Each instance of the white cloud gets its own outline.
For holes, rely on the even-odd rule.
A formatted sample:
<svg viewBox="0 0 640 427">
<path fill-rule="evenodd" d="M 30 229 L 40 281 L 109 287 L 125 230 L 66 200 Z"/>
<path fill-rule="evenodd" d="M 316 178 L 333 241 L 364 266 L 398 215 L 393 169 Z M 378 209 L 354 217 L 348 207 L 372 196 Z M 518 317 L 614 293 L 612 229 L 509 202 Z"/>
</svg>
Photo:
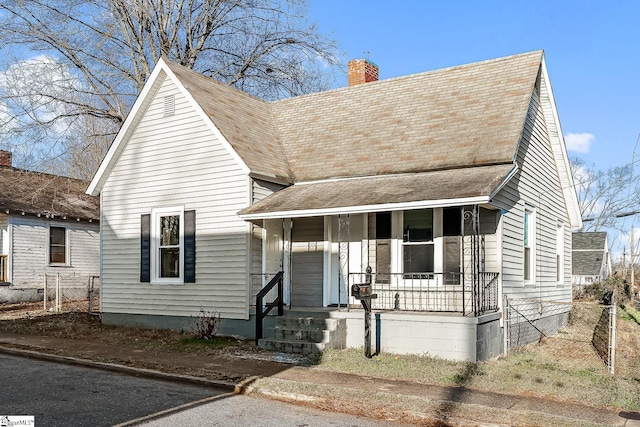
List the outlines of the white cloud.
<svg viewBox="0 0 640 427">
<path fill-rule="evenodd" d="M 595 135 L 588 133 L 569 133 L 565 135 L 565 142 L 568 150 L 571 151 L 581 153 L 589 153 L 591 143 L 595 140 Z"/>
</svg>

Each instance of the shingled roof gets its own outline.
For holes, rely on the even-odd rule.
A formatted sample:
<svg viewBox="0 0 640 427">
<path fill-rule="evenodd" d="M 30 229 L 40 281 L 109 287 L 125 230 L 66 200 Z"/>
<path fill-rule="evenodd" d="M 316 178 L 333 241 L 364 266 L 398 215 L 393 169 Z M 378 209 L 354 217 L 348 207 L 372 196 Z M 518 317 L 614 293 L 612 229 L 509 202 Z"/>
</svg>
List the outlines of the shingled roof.
<svg viewBox="0 0 640 427">
<path fill-rule="evenodd" d="M 379 175 L 461 168 L 471 166 L 512 163 L 541 64 L 543 51 L 529 53 L 306 95 L 268 103 L 179 65 L 168 62 L 168 66 L 224 136 L 252 172 L 286 179 L 291 182 L 304 182 L 330 178 Z"/>
<path fill-rule="evenodd" d="M 539 83 L 549 105 L 547 121 L 556 163 L 574 226 L 580 222 L 564 147 L 542 50 L 517 55 L 269 102 L 261 100 L 187 68 L 162 59 L 154 70 L 88 189 L 89 194 L 98 195 L 131 134 L 165 78 L 170 78 L 202 116 L 208 118 L 210 128 L 230 151 L 244 172 L 254 177 L 294 187 L 279 195 L 272 195 L 239 213 L 244 219 L 249 211 L 253 215 L 290 211 L 296 206 L 303 209 L 301 198 L 305 195 L 307 209 L 311 209 L 314 200 L 326 199 L 329 190 L 334 191 L 338 185 L 325 185 L 325 181 L 347 179 L 339 185 L 343 192 L 330 199 L 335 208 L 369 205 L 379 199 L 356 189 L 369 188 L 371 178 L 380 178 L 378 185 L 395 186 L 398 181 L 418 186 L 434 186 L 433 182 L 423 178 L 440 171 L 448 171 L 441 187 L 433 193 L 445 194 L 448 201 L 485 203 L 516 169 L 515 157 L 522 135 L 532 97 Z M 413 203 L 426 192 L 415 186 L 408 191 L 394 193 L 387 203 Z M 483 200 L 470 201 L 481 193 Z M 406 175 L 421 174 L 422 179 Z"/>
<path fill-rule="evenodd" d="M 7 213 L 38 215 L 73 219 L 92 220 L 98 220 L 100 213 L 99 197 L 90 196 L 85 193 L 88 183 L 84 181 L 53 175 L 24 170 L 0 165 L 0 212 Z"/>
<path fill-rule="evenodd" d="M 607 242 L 607 232 L 577 232 L 572 234 L 572 274 L 584 276 L 596 276 L 600 275 L 603 267 L 603 262 L 608 253 Z"/>
</svg>

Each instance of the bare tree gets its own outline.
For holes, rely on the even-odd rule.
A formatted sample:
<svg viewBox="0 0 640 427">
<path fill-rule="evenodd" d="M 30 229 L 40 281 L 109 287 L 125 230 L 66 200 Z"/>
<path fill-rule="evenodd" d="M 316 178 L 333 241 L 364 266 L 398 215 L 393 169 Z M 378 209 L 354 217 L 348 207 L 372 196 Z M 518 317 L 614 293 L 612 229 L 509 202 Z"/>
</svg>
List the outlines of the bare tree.
<svg viewBox="0 0 640 427">
<path fill-rule="evenodd" d="M 637 197 L 640 193 L 640 175 L 634 174 L 634 164 L 629 164 L 604 171 L 599 169 L 594 165 L 586 166 L 583 160 L 576 157 L 571 159 L 570 163 L 584 225 L 582 231 L 597 231 L 609 228 L 614 229 L 620 229 L 619 225 L 621 218 L 630 212 L 634 212 L 640 208 L 640 201 Z"/>
<path fill-rule="evenodd" d="M 335 42 L 322 36 L 306 17 L 306 0 L 4 0 L 0 5 L 0 46 L 5 58 L 12 58 L 0 75 L 0 138 L 4 136 L 4 144 L 17 149 L 16 157 L 21 162 L 67 169 L 74 164 L 73 159 L 97 156 L 101 158 L 106 146 L 104 141 L 112 139 L 159 58 L 164 57 L 267 100 L 271 100 L 321 90 L 330 86 L 337 62 Z M 93 171 L 75 170 L 76 175 L 90 177 Z"/>
</svg>

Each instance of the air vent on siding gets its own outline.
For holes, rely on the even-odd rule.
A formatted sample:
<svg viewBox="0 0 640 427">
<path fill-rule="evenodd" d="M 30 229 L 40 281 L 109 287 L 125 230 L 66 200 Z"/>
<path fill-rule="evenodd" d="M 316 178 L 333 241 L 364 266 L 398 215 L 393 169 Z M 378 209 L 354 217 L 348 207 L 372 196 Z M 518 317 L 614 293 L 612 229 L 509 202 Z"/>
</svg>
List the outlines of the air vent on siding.
<svg viewBox="0 0 640 427">
<path fill-rule="evenodd" d="M 175 95 L 172 94 L 164 97 L 164 115 L 165 117 L 169 116 L 173 116 L 175 113 Z"/>
</svg>

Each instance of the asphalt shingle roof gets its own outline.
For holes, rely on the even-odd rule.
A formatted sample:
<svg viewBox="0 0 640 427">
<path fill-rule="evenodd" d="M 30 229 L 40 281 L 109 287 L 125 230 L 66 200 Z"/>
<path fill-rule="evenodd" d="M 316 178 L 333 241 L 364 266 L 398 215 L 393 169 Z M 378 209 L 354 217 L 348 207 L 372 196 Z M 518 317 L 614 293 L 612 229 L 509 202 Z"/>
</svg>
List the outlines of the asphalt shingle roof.
<svg viewBox="0 0 640 427">
<path fill-rule="evenodd" d="M 88 182 L 65 177 L 23 170 L 4 166 L 0 166 L 0 211 L 13 213 L 40 214 L 46 216 L 51 216 L 98 220 L 100 216 L 99 198 L 85 194 Z"/>
<path fill-rule="evenodd" d="M 512 163 L 541 64 L 543 52 L 537 51 L 518 55 L 301 96 L 268 103 L 176 64 L 167 64 L 243 160 L 252 172 L 286 179 L 290 182 L 302 182 L 341 177 L 351 177 L 408 173 Z"/>
<path fill-rule="evenodd" d="M 577 232 L 572 234 L 572 275 L 595 276 L 600 275 L 603 265 L 603 259 L 606 255 L 606 244 L 607 232 Z"/>
</svg>

